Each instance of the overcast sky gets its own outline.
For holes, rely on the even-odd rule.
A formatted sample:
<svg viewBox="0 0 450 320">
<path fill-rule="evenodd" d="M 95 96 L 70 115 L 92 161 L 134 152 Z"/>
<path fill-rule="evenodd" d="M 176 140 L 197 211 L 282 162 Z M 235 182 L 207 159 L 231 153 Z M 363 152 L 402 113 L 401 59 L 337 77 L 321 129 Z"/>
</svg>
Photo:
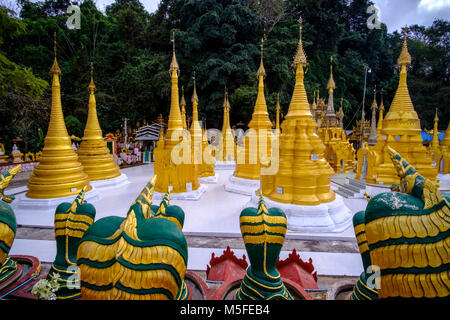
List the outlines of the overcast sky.
<svg viewBox="0 0 450 320">
<path fill-rule="evenodd" d="M 380 20 L 387 25 L 389 33 L 400 29 L 406 25 L 418 24 L 421 25 L 430 26 L 435 19 L 438 18 L 446 20 L 450 20 L 450 0 L 371 0 L 377 5 L 380 10 Z M 140 0 L 143 4 L 148 12 L 153 12 L 157 10 L 160 0 Z M 105 6 L 113 2 L 115 0 L 93 0 L 97 2 L 97 7 L 103 11 Z"/>
</svg>

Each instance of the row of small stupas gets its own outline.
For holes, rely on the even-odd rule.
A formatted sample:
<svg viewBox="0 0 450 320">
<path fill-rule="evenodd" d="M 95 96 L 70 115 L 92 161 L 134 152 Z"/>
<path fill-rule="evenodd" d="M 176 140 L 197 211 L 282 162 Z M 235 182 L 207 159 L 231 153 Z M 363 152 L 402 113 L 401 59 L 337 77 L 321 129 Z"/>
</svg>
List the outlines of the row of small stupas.
<svg viewBox="0 0 450 320">
<path fill-rule="evenodd" d="M 95 85 L 93 79 L 93 70 L 91 66 L 91 80 L 89 86 L 89 108 L 87 122 L 81 144 L 76 153 L 72 146 L 64 120 L 61 103 L 60 76 L 61 72 L 56 57 L 56 39 L 55 42 L 55 57 L 50 72 L 52 76 L 52 99 L 50 120 L 42 154 L 39 159 L 39 163 L 34 169 L 29 179 L 27 197 L 34 199 L 50 199 L 75 195 L 87 186 L 86 192 L 92 189 L 89 181 L 100 181 L 118 178 L 121 174 L 104 140 L 97 116 L 95 93 Z"/>
</svg>

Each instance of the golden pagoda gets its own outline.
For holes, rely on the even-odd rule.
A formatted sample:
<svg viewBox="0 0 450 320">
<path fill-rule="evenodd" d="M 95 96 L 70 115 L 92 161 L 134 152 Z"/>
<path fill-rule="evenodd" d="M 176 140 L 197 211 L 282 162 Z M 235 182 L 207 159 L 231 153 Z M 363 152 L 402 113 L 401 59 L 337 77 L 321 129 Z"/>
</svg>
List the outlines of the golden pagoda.
<svg viewBox="0 0 450 320">
<path fill-rule="evenodd" d="M 216 161 L 235 161 L 236 146 L 233 133 L 230 124 L 229 111 L 230 113 L 230 104 L 228 98 L 228 91 L 226 87 L 225 90 L 223 108 L 223 123 L 221 132 L 222 136 L 221 148 L 216 153 Z"/>
<path fill-rule="evenodd" d="M 381 141 L 382 139 L 381 134 L 382 126 L 383 128 L 384 110 L 385 110 L 383 98 L 383 91 L 381 91 L 380 96 L 381 94 L 381 99 L 379 108 L 379 112 L 377 126 L 376 130 L 377 134 L 377 143 Z"/>
<path fill-rule="evenodd" d="M 438 134 L 439 136 L 438 125 L 439 118 L 438 115 L 438 109 L 436 108 L 435 116 L 434 119 L 433 136 L 428 148 L 429 151 L 435 166 L 440 167 L 440 162 L 442 155 L 441 149 L 439 143 Z"/>
<path fill-rule="evenodd" d="M 95 89 L 96 89 L 93 78 L 93 66 L 91 63 L 91 80 L 88 88 L 90 93 L 89 100 L 89 106 L 87 122 L 81 144 L 77 151 L 79 159 L 83 166 L 84 170 L 92 181 L 111 179 L 120 176 L 119 167 L 115 164 L 114 159 L 107 146 L 102 134 L 97 114 L 95 94 Z"/>
<path fill-rule="evenodd" d="M 182 86 L 181 104 L 181 116 L 183 124 L 183 129 L 187 130 L 187 125 L 186 112 L 185 105 L 186 107 L 186 102 L 184 96 L 184 86 Z"/>
<path fill-rule="evenodd" d="M 412 103 L 407 86 L 407 67 L 411 62 L 411 57 L 408 51 L 405 28 L 404 33 L 404 40 L 402 50 L 397 62 L 400 67 L 400 76 L 397 90 L 388 112 L 383 119 L 380 134 L 382 138 L 382 143 L 378 142 L 375 146 L 369 147 L 366 153 L 367 165 L 366 183 L 390 184 L 399 183 L 399 178 L 396 170 L 390 158 L 388 151 L 388 147 L 390 147 L 399 153 L 426 178 L 436 182 L 437 170 L 433 165 L 431 157 L 422 143 L 420 121 Z M 363 163 L 361 159 L 358 159 L 358 167 L 357 178 L 361 176 Z"/>
<path fill-rule="evenodd" d="M 325 146 L 316 133 L 317 125 L 312 115 L 304 86 L 304 68 L 307 62 L 302 43 L 302 27 L 300 18 L 300 36 L 297 50 L 293 64 L 296 69 L 296 81 L 288 112 L 281 126 L 282 131 L 280 135 L 279 150 L 279 169 L 275 175 L 261 175 L 261 189 L 263 196 L 275 202 L 289 204 L 313 206 L 335 200 L 335 193 L 330 187 L 330 179 L 334 172 L 324 156 Z"/>
<path fill-rule="evenodd" d="M 374 97 L 373 102 L 371 107 L 372 115 L 371 123 L 370 132 L 367 142 L 368 142 L 368 145 L 373 146 L 377 144 L 377 138 L 376 117 L 376 111 L 378 108 L 377 102 L 376 99 L 376 87 L 374 90 Z"/>
<path fill-rule="evenodd" d="M 192 162 L 190 150 L 191 150 L 190 139 L 186 138 L 183 128 L 183 123 L 180 110 L 178 84 L 179 65 L 176 58 L 175 49 L 175 40 L 173 35 L 173 54 L 170 66 L 171 80 L 171 102 L 167 129 L 165 138 L 161 135 L 154 152 L 155 154 L 154 172 L 158 177 L 155 186 L 155 191 L 163 194 L 170 190 L 172 194 L 188 192 L 196 190 L 200 187 L 195 166 Z"/>
<path fill-rule="evenodd" d="M 259 68 L 257 72 L 258 82 L 258 92 L 251 120 L 248 125 L 249 130 L 244 139 L 244 147 L 239 150 L 236 161 L 236 169 L 234 173 L 234 176 L 239 178 L 253 180 L 260 180 L 260 169 L 261 157 L 264 156 L 271 157 L 270 147 L 272 122 L 270 121 L 264 93 L 264 78 L 266 74 L 263 63 L 263 39 L 261 42 L 261 58 Z"/>
<path fill-rule="evenodd" d="M 275 132 L 278 133 L 280 133 L 280 109 L 279 93 L 277 96 L 276 114 Z"/>
<path fill-rule="evenodd" d="M 194 85 L 193 94 L 191 99 L 193 106 L 192 121 L 190 129 L 191 139 L 191 148 L 193 163 L 196 167 L 198 178 L 203 178 L 213 176 L 215 176 L 213 159 L 211 158 L 209 162 L 205 161 L 206 156 L 203 154 L 209 152 L 206 148 L 210 145 L 207 140 L 206 132 L 203 132 L 200 123 L 198 119 L 198 103 L 199 99 L 196 90 L 196 85 L 195 72 L 193 77 Z"/>
<path fill-rule="evenodd" d="M 332 70 L 332 57 L 330 60 L 330 77 L 327 86 L 329 95 L 327 108 L 320 122 L 320 126 L 317 131 L 318 136 L 321 138 L 325 146 L 325 157 L 335 172 L 342 173 L 352 169 L 355 164 L 355 151 L 353 147 L 349 142 L 341 124 L 342 118 L 341 119 L 336 115 L 334 107 L 334 90 L 336 87 Z M 341 107 L 342 117 L 343 117 L 342 105 Z"/>
<path fill-rule="evenodd" d="M 44 142 L 44 147 L 41 155 L 39 159 L 39 163 L 34 169 L 29 179 L 27 197 L 37 199 L 49 199 L 77 195 L 85 186 L 87 192 L 93 188 L 89 185 L 89 176 L 84 172 L 82 164 L 79 161 L 77 155 L 72 147 L 71 140 L 68 134 L 64 119 L 61 102 L 60 81 L 60 76 L 61 72 L 56 59 L 56 41 L 55 39 L 54 49 L 55 55 L 53 64 L 50 70 L 52 77 L 52 101 L 50 119 L 48 130 Z"/>
<path fill-rule="evenodd" d="M 450 124 L 449 124 L 446 131 L 445 132 L 443 140 L 441 141 L 440 148 L 442 155 L 442 164 L 440 164 L 440 169 L 441 173 L 446 174 L 450 173 Z"/>
</svg>

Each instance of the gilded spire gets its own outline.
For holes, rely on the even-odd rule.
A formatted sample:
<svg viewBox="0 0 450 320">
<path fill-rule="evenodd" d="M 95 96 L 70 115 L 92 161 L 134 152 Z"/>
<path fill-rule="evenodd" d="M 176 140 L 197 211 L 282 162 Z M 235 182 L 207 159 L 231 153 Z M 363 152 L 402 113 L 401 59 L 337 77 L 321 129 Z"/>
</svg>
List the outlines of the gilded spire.
<svg viewBox="0 0 450 320">
<path fill-rule="evenodd" d="M 300 17 L 298 21 L 300 25 L 299 28 L 299 35 L 300 33 L 298 45 L 296 53 L 294 57 L 293 66 L 296 67 L 300 64 L 301 65 L 305 65 L 307 64 L 307 60 L 306 55 L 303 48 L 302 37 L 302 25 L 303 19 Z"/>
<path fill-rule="evenodd" d="M 333 64 L 332 66 L 333 61 L 333 57 L 331 55 L 330 60 L 330 75 L 327 86 L 327 89 L 332 92 L 336 87 L 335 84 L 333 76 Z"/>
<path fill-rule="evenodd" d="M 279 92 L 277 96 L 276 114 L 276 124 L 275 129 L 278 130 L 280 129 L 280 109 Z"/>
<path fill-rule="evenodd" d="M 183 124 L 183 129 L 187 129 L 186 116 L 186 108 L 185 110 L 186 102 L 184 96 L 184 86 L 182 86 L 181 104 L 181 116 Z"/>
<path fill-rule="evenodd" d="M 261 48 L 260 60 L 260 64 L 257 74 L 258 79 L 260 76 L 265 77 L 266 75 L 265 69 L 263 63 L 263 49 L 264 37 L 263 39 L 262 37 L 260 46 Z"/>
<path fill-rule="evenodd" d="M 404 39 L 402 50 L 400 55 L 397 61 L 397 63 L 399 66 L 412 64 L 411 63 L 411 57 L 408 51 L 407 44 L 407 29 L 406 27 L 403 29 Z"/>
<path fill-rule="evenodd" d="M 434 120 L 433 137 L 432 136 L 431 146 L 434 147 L 439 147 L 438 130 L 438 123 L 439 119 L 438 114 L 438 110 L 436 107 L 436 110 Z"/>
<path fill-rule="evenodd" d="M 372 110 L 376 110 L 378 107 L 376 99 L 376 85 L 374 88 L 374 94 L 373 101 L 371 107 Z"/>
<path fill-rule="evenodd" d="M 93 78 L 93 71 L 94 69 L 92 61 L 90 65 L 91 71 L 91 79 L 90 83 L 88 87 L 89 91 L 92 93 L 94 92 L 96 88 L 95 85 Z"/>
<path fill-rule="evenodd" d="M 304 84 L 304 72 L 303 68 L 307 63 L 305 54 L 303 49 L 302 40 L 302 17 L 299 20 L 300 25 L 299 30 L 299 41 L 298 45 L 297 52 L 294 58 L 293 65 L 296 69 L 295 85 L 288 112 L 285 118 L 287 119 L 291 117 L 304 116 L 308 116 L 312 117 L 312 114 L 309 105 Z"/>
<path fill-rule="evenodd" d="M 61 71 L 58 65 L 56 54 L 57 48 L 56 36 L 56 32 L 54 32 L 54 61 L 52 66 L 50 70 L 50 73 L 53 74 L 61 74 Z"/>
<path fill-rule="evenodd" d="M 171 41 L 173 45 L 173 56 L 172 61 L 170 66 L 171 74 L 171 102 L 169 115 L 167 132 L 166 133 L 168 138 L 168 143 L 172 143 L 172 132 L 184 128 L 183 123 L 181 116 L 179 100 L 178 77 L 179 67 L 176 59 L 175 50 L 175 33 L 173 32 Z M 173 143 L 177 143 L 174 140 Z"/>
<path fill-rule="evenodd" d="M 179 72 L 179 66 L 176 58 L 175 47 L 175 31 L 173 31 L 172 36 L 171 42 L 172 42 L 173 49 L 173 53 L 172 60 L 170 66 L 170 72 L 172 72 L 174 70 L 178 72 Z"/>
<path fill-rule="evenodd" d="M 196 83 L 195 72 L 194 70 L 193 81 L 193 93 L 192 97 L 191 102 L 195 102 L 194 101 L 198 103 L 198 96 L 196 90 Z"/>
</svg>

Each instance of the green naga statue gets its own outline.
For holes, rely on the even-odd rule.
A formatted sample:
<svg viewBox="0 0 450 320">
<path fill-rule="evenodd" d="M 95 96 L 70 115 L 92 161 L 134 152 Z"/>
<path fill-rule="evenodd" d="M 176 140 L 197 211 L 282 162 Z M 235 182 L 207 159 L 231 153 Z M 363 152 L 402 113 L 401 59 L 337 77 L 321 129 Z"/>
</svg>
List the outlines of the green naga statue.
<svg viewBox="0 0 450 320">
<path fill-rule="evenodd" d="M 450 207 L 449 203 L 450 197 L 441 193 L 435 183 L 425 178 L 418 172 L 392 148 L 388 148 L 389 154 L 395 166 L 401 181 L 398 187 L 402 192 L 392 192 L 379 194 L 371 198 L 365 211 L 357 213 L 354 218 L 355 232 L 362 257 L 365 270 L 354 289 L 350 299 L 415 298 L 450 298 L 450 291 Z M 375 274 L 370 274 L 375 271 L 379 273 L 376 281 L 372 281 Z"/>
<path fill-rule="evenodd" d="M 181 208 L 169 205 L 170 194 L 166 194 L 159 207 L 150 205 L 156 179 L 156 175 L 144 188 L 128 211 L 126 218 L 112 216 L 99 219 L 89 228 L 83 237 L 78 252 L 77 260 L 81 273 L 81 291 L 83 299 L 118 300 L 146 300 L 153 299 L 158 300 L 171 299 L 186 300 L 189 295 L 189 290 L 184 281 L 188 258 L 187 242 L 181 229 L 184 223 L 184 213 Z"/>
<path fill-rule="evenodd" d="M 250 263 L 240 287 L 235 296 L 235 300 L 273 300 L 277 299 L 282 300 L 292 300 L 293 298 L 287 290 L 276 267 L 280 252 L 284 242 L 287 225 L 287 220 L 283 211 L 277 208 L 272 208 L 268 210 L 261 193 L 258 208 L 245 208 L 240 215 L 240 226 L 247 253 L 249 257 Z"/>
<path fill-rule="evenodd" d="M 14 200 L 14 196 L 6 196 L 4 193 L 5 188 L 8 186 L 12 179 L 19 171 L 21 166 L 19 165 L 0 175 L 1 180 L 0 181 L 0 289 L 2 284 L 6 285 L 7 281 L 17 273 L 18 267 L 16 262 L 8 257 L 9 252 L 15 237 L 17 227 L 16 220 L 13 210 L 9 204 Z"/>
<path fill-rule="evenodd" d="M 55 211 L 54 223 L 55 236 L 57 248 L 57 254 L 50 270 L 47 276 L 47 280 L 55 279 L 55 274 L 58 274 L 57 280 L 59 284 L 59 288 L 55 294 L 57 299 L 76 299 L 81 298 L 81 293 L 78 272 L 78 268 L 76 264 L 77 252 L 81 239 L 85 232 L 94 222 L 96 212 L 95 207 L 91 204 L 82 202 L 86 191 L 84 187 L 72 203 L 63 203 L 59 204 Z"/>
</svg>

